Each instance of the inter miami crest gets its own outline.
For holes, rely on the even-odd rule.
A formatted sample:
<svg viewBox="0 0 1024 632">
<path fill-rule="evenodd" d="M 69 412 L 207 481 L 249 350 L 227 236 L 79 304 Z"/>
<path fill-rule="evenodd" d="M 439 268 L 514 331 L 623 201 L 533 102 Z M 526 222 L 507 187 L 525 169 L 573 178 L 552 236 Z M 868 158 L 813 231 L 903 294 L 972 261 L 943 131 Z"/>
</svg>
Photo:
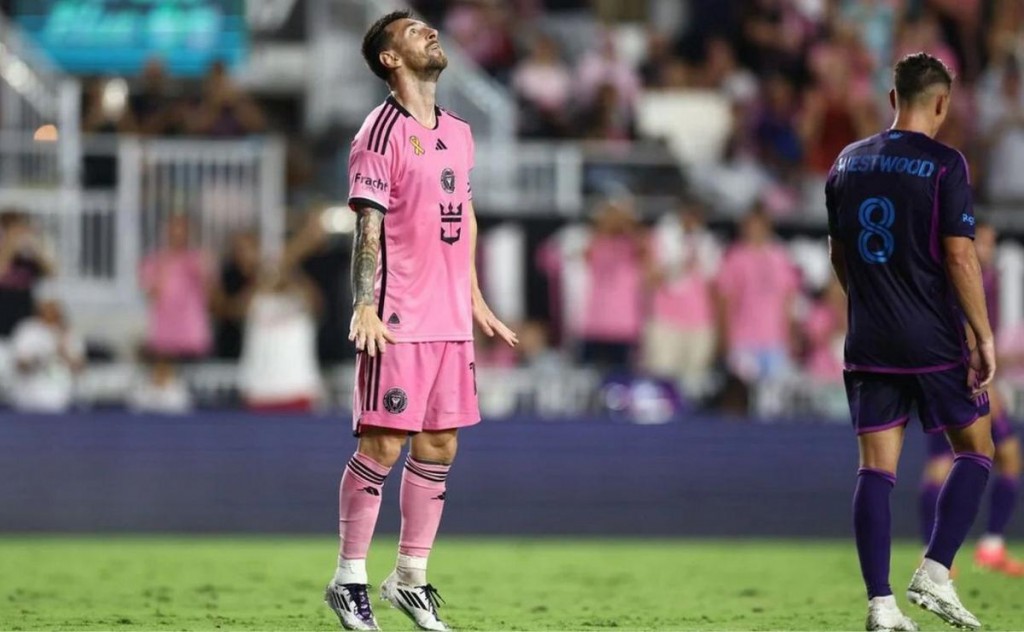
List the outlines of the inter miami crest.
<svg viewBox="0 0 1024 632">
<path fill-rule="evenodd" d="M 407 396 L 404 390 L 400 388 L 395 387 L 388 390 L 384 395 L 383 402 L 385 410 L 389 413 L 394 414 L 400 414 L 407 408 Z"/>
<path fill-rule="evenodd" d="M 452 195 L 455 191 L 455 172 L 450 168 L 446 168 L 442 171 L 441 178 L 441 183 L 442 189 L 447 193 Z"/>
</svg>

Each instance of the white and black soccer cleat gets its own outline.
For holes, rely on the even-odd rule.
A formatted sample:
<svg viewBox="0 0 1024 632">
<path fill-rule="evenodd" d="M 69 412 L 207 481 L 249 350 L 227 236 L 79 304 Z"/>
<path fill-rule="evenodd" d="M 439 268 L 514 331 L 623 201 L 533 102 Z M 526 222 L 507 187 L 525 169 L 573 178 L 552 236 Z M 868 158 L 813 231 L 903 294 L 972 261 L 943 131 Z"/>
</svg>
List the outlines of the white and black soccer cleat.
<svg viewBox="0 0 1024 632">
<path fill-rule="evenodd" d="M 948 624 L 960 628 L 973 630 L 981 628 L 981 622 L 962 605 L 954 588 L 952 580 L 943 585 L 933 582 L 925 570 L 919 568 L 914 574 L 907 592 L 907 598 L 911 603 L 935 614 Z"/>
<path fill-rule="evenodd" d="M 393 571 L 381 585 L 381 598 L 405 614 L 422 630 L 434 632 L 447 632 L 451 629 L 439 618 L 437 610 L 443 601 L 435 588 L 431 585 L 415 586 L 399 583 L 396 575 Z"/>
<path fill-rule="evenodd" d="M 380 630 L 372 610 L 369 595 L 369 586 L 364 584 L 337 584 L 332 581 L 326 588 L 324 598 L 325 602 L 338 617 L 342 626 L 347 630 Z"/>
<path fill-rule="evenodd" d="M 885 603 L 873 599 L 869 604 L 866 626 L 867 632 L 915 632 L 919 629 L 916 623 L 904 614 L 895 603 Z"/>
</svg>

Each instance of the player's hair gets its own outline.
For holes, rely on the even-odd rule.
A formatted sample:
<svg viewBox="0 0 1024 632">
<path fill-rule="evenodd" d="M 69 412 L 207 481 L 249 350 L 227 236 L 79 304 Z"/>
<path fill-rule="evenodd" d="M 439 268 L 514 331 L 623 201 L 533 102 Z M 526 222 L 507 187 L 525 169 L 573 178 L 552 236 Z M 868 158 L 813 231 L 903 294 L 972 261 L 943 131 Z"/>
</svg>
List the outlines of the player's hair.
<svg viewBox="0 0 1024 632">
<path fill-rule="evenodd" d="M 361 50 L 364 58 L 371 71 L 382 80 L 387 81 L 391 71 L 380 62 L 380 53 L 391 45 L 391 36 L 387 28 L 394 22 L 403 19 L 412 18 L 412 12 L 408 10 L 399 10 L 387 14 L 378 19 L 368 30 L 363 39 Z"/>
<path fill-rule="evenodd" d="M 913 103 L 919 99 L 933 86 L 941 84 L 948 88 L 952 87 L 953 74 L 949 67 L 938 58 L 923 52 L 905 55 L 894 67 L 894 82 L 896 94 L 900 101 L 906 103 Z"/>
</svg>

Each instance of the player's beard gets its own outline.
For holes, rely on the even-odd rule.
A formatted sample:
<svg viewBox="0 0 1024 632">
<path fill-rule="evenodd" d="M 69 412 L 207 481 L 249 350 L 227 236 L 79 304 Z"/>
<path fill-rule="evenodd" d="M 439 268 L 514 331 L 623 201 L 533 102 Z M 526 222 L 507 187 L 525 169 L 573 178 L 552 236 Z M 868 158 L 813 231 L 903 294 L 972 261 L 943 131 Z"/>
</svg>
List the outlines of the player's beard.
<svg viewBox="0 0 1024 632">
<path fill-rule="evenodd" d="M 417 74 L 423 80 L 436 82 L 440 74 L 448 66 L 448 59 L 442 49 L 438 48 L 436 52 L 428 50 L 426 53 L 423 65 Z"/>
</svg>

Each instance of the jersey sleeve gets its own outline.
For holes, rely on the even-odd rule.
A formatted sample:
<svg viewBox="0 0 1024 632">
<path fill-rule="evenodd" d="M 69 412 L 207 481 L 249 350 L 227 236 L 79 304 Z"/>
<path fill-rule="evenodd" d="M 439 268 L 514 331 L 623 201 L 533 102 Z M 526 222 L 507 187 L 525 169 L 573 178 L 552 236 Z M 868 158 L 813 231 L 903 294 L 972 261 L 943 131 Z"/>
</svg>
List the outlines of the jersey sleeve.
<svg viewBox="0 0 1024 632">
<path fill-rule="evenodd" d="M 962 155 L 958 155 L 956 159 L 948 166 L 947 171 L 942 177 L 939 184 L 938 199 L 938 217 L 940 232 L 943 236 L 958 236 L 974 238 L 975 232 L 975 220 L 972 199 L 972 193 L 967 165 Z"/>
<path fill-rule="evenodd" d="M 354 211 L 361 207 L 369 206 L 386 213 L 389 207 L 390 192 L 397 172 L 397 148 L 387 141 L 380 143 L 384 146 L 375 148 L 369 145 L 364 138 L 357 137 L 353 142 L 349 160 L 349 190 L 348 201 L 350 208 Z"/>
</svg>

